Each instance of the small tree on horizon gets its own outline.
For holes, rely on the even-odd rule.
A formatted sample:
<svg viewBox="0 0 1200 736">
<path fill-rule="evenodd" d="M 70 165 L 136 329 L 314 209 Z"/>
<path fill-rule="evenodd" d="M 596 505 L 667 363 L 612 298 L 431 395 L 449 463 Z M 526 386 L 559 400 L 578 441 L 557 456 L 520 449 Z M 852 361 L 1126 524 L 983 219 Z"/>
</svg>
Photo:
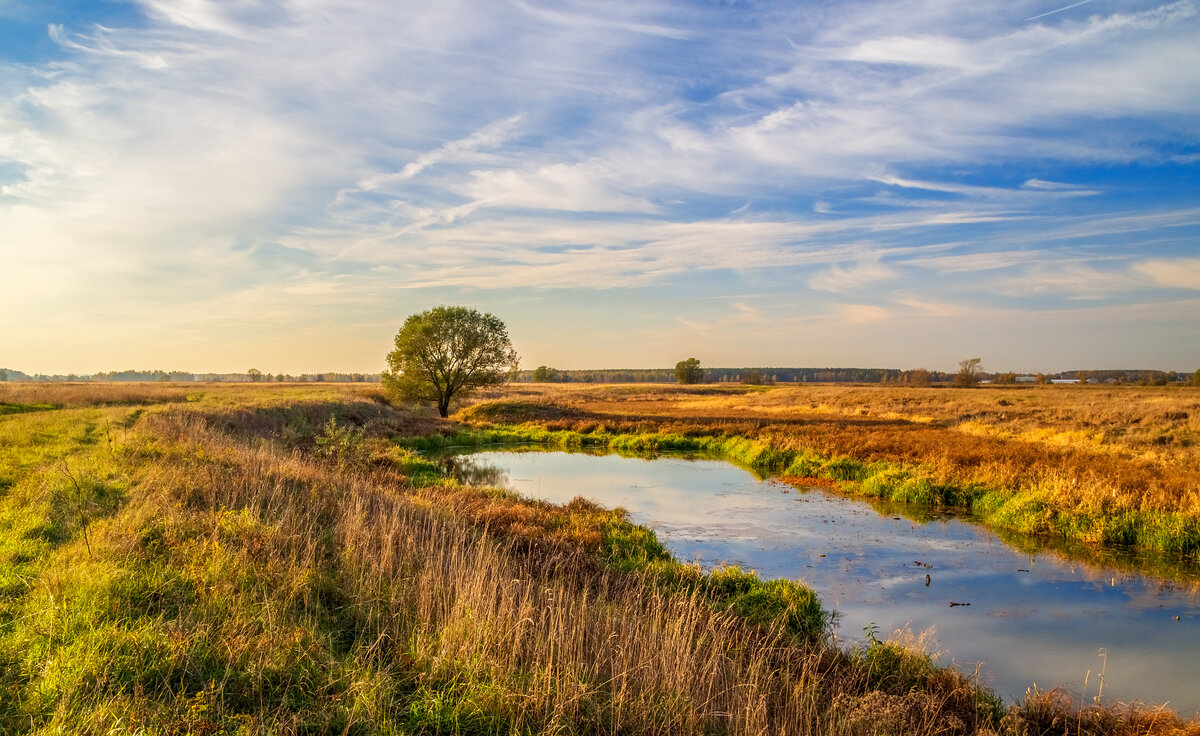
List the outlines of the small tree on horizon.
<svg viewBox="0 0 1200 736">
<path fill-rule="evenodd" d="M 912 386 L 923 387 L 929 387 L 932 378 L 930 370 L 923 368 L 919 368 L 909 372 L 907 378 L 907 383 Z"/>
<path fill-rule="evenodd" d="M 511 344 L 505 324 L 497 317 L 464 307 L 439 306 L 430 310 L 409 316 L 394 339 L 395 349 L 387 355 L 388 370 L 381 375 L 382 387 L 387 395 L 403 400 L 427 400 L 435 403 L 441 417 L 447 417 L 451 400 L 477 388 L 503 383 L 519 359 Z"/>
<path fill-rule="evenodd" d="M 263 380 L 263 375 L 260 370 L 255 368 L 250 368 L 247 372 L 248 379 L 252 382 L 259 382 Z"/>
<path fill-rule="evenodd" d="M 558 382 L 562 380 L 562 376 L 557 369 L 543 365 L 541 365 L 534 370 L 531 377 L 531 381 L 537 383 L 554 382 Z"/>
<path fill-rule="evenodd" d="M 977 357 L 963 360 L 959 362 L 959 370 L 956 374 L 955 379 L 955 385 L 961 387 L 974 387 L 979 383 L 981 375 L 983 371 L 981 364 L 981 358 Z"/>
<path fill-rule="evenodd" d="M 675 376 L 679 383 L 685 385 L 703 382 L 704 372 L 700 366 L 700 362 L 694 358 L 689 358 L 676 364 L 675 369 Z"/>
</svg>

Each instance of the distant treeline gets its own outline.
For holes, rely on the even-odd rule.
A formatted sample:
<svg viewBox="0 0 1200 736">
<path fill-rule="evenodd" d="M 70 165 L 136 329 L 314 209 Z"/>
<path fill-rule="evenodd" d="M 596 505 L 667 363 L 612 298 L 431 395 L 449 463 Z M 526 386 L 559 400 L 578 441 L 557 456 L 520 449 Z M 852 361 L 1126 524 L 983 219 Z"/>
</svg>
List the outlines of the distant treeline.
<svg viewBox="0 0 1200 736">
<path fill-rule="evenodd" d="M 704 383 L 876 383 L 910 385 L 923 385 L 954 382 L 955 373 L 922 369 L 842 368 L 747 367 L 743 368 L 704 368 Z M 675 369 L 612 369 L 562 370 L 540 365 L 537 369 L 516 371 L 511 378 L 515 382 L 598 383 L 676 383 Z M 981 379 L 987 381 L 1033 383 L 1039 375 L 1045 380 L 1085 380 L 1091 383 L 1161 384 L 1189 379 L 1190 375 L 1172 371 L 1119 369 L 1115 370 L 1078 370 L 1047 374 L 983 373 Z"/>
<path fill-rule="evenodd" d="M 876 383 L 906 385 L 924 385 L 954 382 L 955 373 L 921 369 L 748 367 L 744 368 L 704 368 L 704 383 Z M 0 381 L 71 382 L 334 382 L 376 383 L 380 381 L 380 373 L 333 373 L 275 374 L 252 369 L 243 373 L 196 373 L 184 371 L 136 370 L 102 372 L 88 375 L 66 374 L 29 374 L 13 369 L 0 369 Z M 1193 379 L 1193 375 L 1171 371 L 1136 369 L 1109 369 L 1105 370 L 1077 370 L 1048 374 L 982 373 L 981 380 L 1001 383 L 1027 383 L 1036 380 L 1081 380 L 1091 383 L 1159 385 Z M 674 368 L 650 369 L 609 369 L 561 370 L 539 365 L 538 369 L 517 371 L 510 375 L 513 382 L 600 383 L 677 383 Z"/>
<path fill-rule="evenodd" d="M 1187 380 L 1190 375 L 1173 371 L 1124 369 L 1118 370 L 1079 370 L 1066 372 L 1060 377 L 1086 380 L 1090 383 L 1112 383 L 1127 384 L 1160 385 L 1178 381 Z"/>
<path fill-rule="evenodd" d="M 37 374 L 31 375 L 11 369 L 0 369 L 0 381 L 71 382 L 82 381 L 89 382 L 354 382 L 367 383 L 380 381 L 380 373 L 345 373 L 335 372 L 292 374 L 276 374 L 258 371 L 254 369 L 243 373 L 194 373 L 185 371 L 141 370 L 114 371 L 80 375 L 74 374 Z"/>
<path fill-rule="evenodd" d="M 738 383 L 749 373 L 757 373 L 765 383 L 792 382 L 845 383 L 859 382 L 871 383 L 900 381 L 913 372 L 894 369 L 745 367 L 741 368 L 704 368 L 704 383 Z M 545 382 L 584 383 L 676 383 L 675 368 L 649 369 L 562 370 L 540 367 L 539 369 L 517 371 L 512 379 L 517 382 Z M 931 380 L 950 380 L 953 374 L 930 371 Z"/>
</svg>

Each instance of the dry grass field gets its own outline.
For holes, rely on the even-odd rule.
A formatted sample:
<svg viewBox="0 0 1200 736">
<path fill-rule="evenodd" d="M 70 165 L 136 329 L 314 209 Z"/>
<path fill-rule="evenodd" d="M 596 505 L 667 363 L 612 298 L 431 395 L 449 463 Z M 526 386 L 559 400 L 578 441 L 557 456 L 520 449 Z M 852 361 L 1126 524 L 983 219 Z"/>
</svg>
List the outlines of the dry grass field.
<svg viewBox="0 0 1200 736">
<path fill-rule="evenodd" d="M 767 584 L 731 570 L 707 575 L 669 559 L 649 532 L 586 502 L 555 506 L 439 479 L 435 466 L 397 445 L 397 438 L 462 433 L 465 425 L 387 403 L 370 387 L 327 385 L 52 386 L 0 384 L 0 733 L 293 734 L 512 733 L 897 734 L 1200 734 L 1200 725 L 1145 706 L 1082 704 L 1056 691 L 1005 707 L 965 677 L 893 642 L 844 652 L 810 631 L 787 626 L 807 599 L 800 586 Z M 753 392 L 655 387 L 545 388 L 509 387 L 466 410 L 597 431 L 601 425 L 651 432 L 742 433 L 792 442 L 822 440 L 826 449 L 875 453 L 924 459 L 937 436 L 992 443 L 1163 467 L 1138 449 L 1092 448 L 1027 437 L 1040 415 L 1033 411 L 1004 437 L 962 427 L 964 407 L 1011 396 L 982 390 L 966 395 L 912 392 L 912 418 L 898 416 L 903 399 L 876 414 L 849 389 L 778 389 Z M 838 445 L 870 426 L 895 427 L 888 442 L 866 449 Z M 944 395 L 960 405 L 935 409 Z"/>
</svg>

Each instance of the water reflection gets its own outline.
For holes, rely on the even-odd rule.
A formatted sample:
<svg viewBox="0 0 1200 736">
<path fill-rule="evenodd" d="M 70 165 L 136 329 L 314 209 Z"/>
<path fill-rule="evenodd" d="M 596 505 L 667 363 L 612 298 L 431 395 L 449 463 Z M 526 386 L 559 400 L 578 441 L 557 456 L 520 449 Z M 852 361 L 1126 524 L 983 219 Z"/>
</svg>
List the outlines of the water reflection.
<svg viewBox="0 0 1200 736">
<path fill-rule="evenodd" d="M 466 485 L 480 485 L 507 488 L 511 487 L 508 470 L 501 464 L 490 462 L 480 455 L 445 455 L 438 460 L 447 476 L 453 477 Z"/>
<path fill-rule="evenodd" d="M 1199 710 L 1200 601 L 1196 563 L 1116 550 L 1095 551 L 1086 547 L 1010 534 L 998 535 L 966 520 L 886 503 L 868 503 L 816 489 L 803 492 L 720 461 L 666 457 L 653 461 L 619 456 L 537 452 L 488 452 L 443 459 L 462 482 L 499 486 L 562 504 L 580 495 L 610 507 L 625 507 L 636 521 L 650 526 L 678 558 L 706 565 L 737 564 L 768 576 L 806 580 L 838 614 L 840 639 L 854 639 L 872 622 L 885 632 L 906 626 L 917 632 L 933 628 L 944 658 L 969 670 L 982 660 L 982 675 L 1001 695 L 1015 700 L 1035 681 L 1043 688 L 1064 685 L 1086 696 L 1096 695 L 1098 674 L 1104 669 L 1105 697 L 1164 701 L 1187 716 Z"/>
</svg>

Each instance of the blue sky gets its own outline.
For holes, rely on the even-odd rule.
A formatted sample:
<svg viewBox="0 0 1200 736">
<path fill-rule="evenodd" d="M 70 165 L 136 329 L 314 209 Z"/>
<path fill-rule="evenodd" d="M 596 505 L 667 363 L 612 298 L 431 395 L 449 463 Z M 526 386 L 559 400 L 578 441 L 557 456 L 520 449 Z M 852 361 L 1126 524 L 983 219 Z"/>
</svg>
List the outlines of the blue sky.
<svg viewBox="0 0 1200 736">
<path fill-rule="evenodd" d="M 1200 13 L 1196 0 L 781 2 L 652 2 L 181 0 L 0 2 L 0 364 L 29 372 L 83 372 L 129 368 L 377 371 L 404 316 L 440 303 L 471 305 L 504 318 L 527 367 L 667 366 L 692 355 L 706 365 L 824 365 L 950 368 L 976 355 L 992 370 L 1148 367 L 1191 371 L 1200 365 Z"/>
</svg>

